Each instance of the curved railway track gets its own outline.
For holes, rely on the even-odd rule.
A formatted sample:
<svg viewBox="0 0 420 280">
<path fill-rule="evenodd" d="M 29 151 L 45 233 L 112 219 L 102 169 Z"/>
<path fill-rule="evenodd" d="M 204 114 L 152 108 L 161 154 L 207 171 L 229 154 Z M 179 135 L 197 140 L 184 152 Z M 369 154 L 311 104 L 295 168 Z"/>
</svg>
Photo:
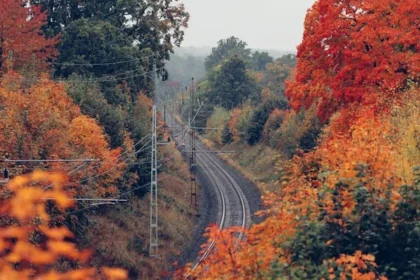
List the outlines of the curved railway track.
<svg viewBox="0 0 420 280">
<path fill-rule="evenodd" d="M 217 198 L 211 197 L 207 199 L 217 199 L 217 217 L 213 217 L 220 229 L 227 228 L 233 226 L 240 226 L 242 229 L 238 236 L 238 240 L 235 246 L 238 247 L 240 241 L 244 235 L 244 229 L 249 225 L 251 218 L 250 208 L 247 199 L 240 186 L 233 176 L 227 172 L 223 166 L 220 158 L 215 154 L 210 152 L 200 141 L 196 141 L 196 156 L 198 167 L 202 170 L 199 174 L 198 180 L 207 182 L 206 186 L 201 187 L 212 188 L 217 194 Z M 171 118 L 168 118 L 170 124 L 181 128 L 172 129 L 181 136 L 174 140 L 179 144 L 184 143 L 186 151 L 191 151 L 191 142 L 190 135 L 185 135 L 182 131 L 182 126 Z M 215 245 L 216 240 L 212 240 L 201 256 L 200 255 L 191 269 L 194 270 L 210 255 Z"/>
</svg>

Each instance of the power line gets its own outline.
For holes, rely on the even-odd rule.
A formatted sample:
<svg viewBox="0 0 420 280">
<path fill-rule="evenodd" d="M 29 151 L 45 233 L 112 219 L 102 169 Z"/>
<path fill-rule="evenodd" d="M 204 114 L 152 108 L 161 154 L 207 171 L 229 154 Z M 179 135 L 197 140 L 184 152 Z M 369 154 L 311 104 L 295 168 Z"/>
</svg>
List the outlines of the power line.
<svg viewBox="0 0 420 280">
<path fill-rule="evenodd" d="M 116 65 L 134 62 L 138 62 L 143 59 L 145 59 L 157 56 L 155 54 L 133 59 L 132 60 L 122 61 L 111 62 L 101 63 L 68 63 L 48 62 L 43 62 L 46 64 L 56 65 L 67 66 L 101 66 L 112 65 Z M 13 60 L 23 61 L 30 62 L 41 62 L 36 60 L 30 59 L 17 58 L 13 58 Z"/>
<path fill-rule="evenodd" d="M 139 71 L 144 71 L 144 69 L 140 68 L 133 70 L 117 73 L 119 74 L 108 75 L 103 77 L 87 79 L 83 80 L 75 80 L 78 82 L 82 81 L 83 82 L 105 82 L 119 80 L 123 79 L 127 79 L 144 76 L 151 74 L 164 69 L 164 67 L 162 67 L 155 70 L 146 72 L 139 74 L 122 78 L 117 79 L 113 79 L 119 76 L 125 75 Z M 55 80 L 65 81 L 69 81 L 69 79 L 57 79 Z"/>
<path fill-rule="evenodd" d="M 201 103 L 199 108 L 198 108 L 197 112 L 194 117 L 190 120 L 188 125 L 185 128 L 183 133 L 182 133 L 184 136 L 182 141 L 184 144 L 186 136 L 188 135 L 188 131 L 191 126 L 191 123 L 195 120 L 199 113 L 202 107 L 202 103 Z"/>
<path fill-rule="evenodd" d="M 98 177 L 107 173 L 108 172 L 112 170 L 112 168 L 100 174 L 96 174 L 96 175 L 83 179 L 80 183 L 82 183 L 87 181 L 90 179 Z M 68 172 L 67 175 L 70 175 L 79 170 L 88 163 L 85 161 L 86 162 L 81 165 L 80 165 L 74 169 Z M 148 134 L 144 137 L 133 146 L 134 148 L 141 143 L 144 139 L 150 135 L 151 134 Z M 127 151 L 121 154 L 117 157 L 115 158 L 117 159 L 121 157 L 125 154 L 127 153 Z M 44 188 L 44 191 L 51 187 L 53 185 L 51 184 Z M 121 163 L 127 162 L 128 158 L 123 162 Z M 140 148 L 141 150 L 144 146 L 141 148 Z M 115 165 L 114 170 L 116 167 Z M 148 143 L 144 144 L 147 145 L 147 144 Z M 118 165 L 122 163 L 117 164 Z"/>
<path fill-rule="evenodd" d="M 152 141 L 150 140 L 149 140 L 138 150 L 136 151 L 128 157 L 123 161 L 119 163 L 118 163 L 113 167 L 108 169 L 101 173 L 97 174 L 94 175 L 84 179 L 83 180 L 79 182 L 82 183 L 86 182 L 91 179 L 97 178 L 106 174 L 115 169 L 122 164 L 126 163 L 130 158 L 132 158 L 139 153 L 146 150 L 149 147 L 145 147 Z"/>
<path fill-rule="evenodd" d="M 70 175 L 79 170 L 87 164 L 89 162 L 87 162 L 83 163 L 83 164 L 79 166 L 67 173 L 67 175 Z M 52 184 L 49 185 L 42 190 L 45 191 L 54 185 Z"/>
<path fill-rule="evenodd" d="M 120 199 L 125 196 L 134 192 L 138 190 L 143 189 L 149 186 L 150 186 L 150 182 L 148 183 L 147 183 L 138 187 L 136 187 L 126 192 L 122 193 L 117 197 L 113 198 L 116 199 Z M 88 210 L 94 207 L 99 206 L 98 204 L 93 204 L 89 206 L 84 208 L 69 212 L 62 214 L 65 216 L 69 215 L 74 214 Z M 168 175 L 158 179 L 162 180 L 165 179 L 173 175 Z M 182 171 L 189 168 L 189 166 L 186 167 L 178 170 L 181 171 Z"/>
<path fill-rule="evenodd" d="M 164 165 L 169 162 L 177 156 L 175 155 L 170 158 L 161 163 L 158 167 L 159 168 L 160 168 Z M 180 152 L 183 152 L 184 148 L 180 150 L 182 151 Z"/>
<path fill-rule="evenodd" d="M 24 162 L 98 162 L 101 160 L 97 159 L 49 159 L 45 160 L 27 159 L 3 159 L 5 160 L 0 160 L 0 162 L 17 162 L 15 163 Z"/>
<path fill-rule="evenodd" d="M 127 200 L 117 199 L 113 199 L 95 198 L 70 198 L 70 200 L 75 201 L 94 201 L 111 202 L 127 202 Z M 51 200 L 53 201 L 57 199 L 55 198 L 43 198 L 43 200 Z"/>
<path fill-rule="evenodd" d="M 149 137 L 151 133 L 149 133 L 141 139 L 136 143 L 133 145 L 133 149 L 134 148 L 137 146 L 142 142 L 148 137 Z M 130 151 L 127 151 L 121 154 L 116 158 L 119 158 L 121 157 Z"/>
<path fill-rule="evenodd" d="M 152 74 L 156 72 L 164 69 L 164 67 L 159 68 L 153 71 L 147 72 L 140 74 L 121 78 L 117 78 L 114 76 L 110 75 L 106 77 L 101 78 L 83 79 L 74 80 L 70 79 L 55 79 L 51 78 L 52 81 L 61 82 L 69 82 L 86 83 L 107 82 L 112 82 L 125 80 L 134 78 L 139 77 L 147 76 L 148 74 Z M 17 80 L 22 80 L 27 81 L 36 82 L 40 80 L 39 78 L 35 78 L 15 77 L 8 77 L 8 79 Z"/>
</svg>

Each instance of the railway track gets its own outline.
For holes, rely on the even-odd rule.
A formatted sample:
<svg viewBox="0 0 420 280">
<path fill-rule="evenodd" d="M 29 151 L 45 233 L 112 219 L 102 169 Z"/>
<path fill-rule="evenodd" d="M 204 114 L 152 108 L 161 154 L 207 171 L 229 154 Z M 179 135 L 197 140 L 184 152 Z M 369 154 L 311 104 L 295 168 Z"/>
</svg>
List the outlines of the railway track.
<svg viewBox="0 0 420 280">
<path fill-rule="evenodd" d="M 211 188 L 217 193 L 217 198 L 211 197 L 206 199 L 217 199 L 217 217 L 213 217 L 213 221 L 219 226 L 220 230 L 226 228 L 233 226 L 240 226 L 242 229 L 238 236 L 238 240 L 235 246 L 238 247 L 240 241 L 244 235 L 244 230 L 249 224 L 251 220 L 250 208 L 247 199 L 240 186 L 233 176 L 226 171 L 220 158 L 215 154 L 210 152 L 200 141 L 196 141 L 196 147 L 197 151 L 196 155 L 198 167 L 200 170 L 198 177 L 199 182 L 208 182 L 204 187 Z M 191 151 L 191 143 L 190 135 L 186 135 L 181 132 L 185 129 L 171 117 L 168 119 L 172 126 L 179 126 L 180 128 L 172 129 L 176 133 L 181 133 L 179 137 L 175 139 L 178 145 L 184 143 L 186 151 Z M 200 255 L 191 269 L 194 270 L 210 255 L 215 245 L 216 240 L 212 240 L 201 256 Z"/>
</svg>

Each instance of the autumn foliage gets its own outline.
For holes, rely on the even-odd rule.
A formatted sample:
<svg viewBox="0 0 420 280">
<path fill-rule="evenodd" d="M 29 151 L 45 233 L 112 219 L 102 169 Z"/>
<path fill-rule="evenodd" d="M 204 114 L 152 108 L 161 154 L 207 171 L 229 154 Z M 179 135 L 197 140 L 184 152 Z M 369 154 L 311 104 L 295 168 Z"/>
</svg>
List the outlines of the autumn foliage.
<svg viewBox="0 0 420 280">
<path fill-rule="evenodd" d="M 0 69 L 7 67 L 15 67 L 30 63 L 36 60 L 46 61 L 56 57 L 58 53 L 54 46 L 58 43 L 58 37 L 48 39 L 43 36 L 41 29 L 47 22 L 47 14 L 41 11 L 41 7 L 36 5 L 31 5 L 30 0 L 0 0 Z M 9 59 L 13 59 L 7 65 L 6 61 Z"/>
<path fill-rule="evenodd" d="M 179 278 L 187 276 L 201 279 L 417 279 L 419 274 L 420 259 L 417 255 L 420 250 L 420 190 L 420 131 L 419 46 L 420 38 L 419 21 L 420 7 L 416 1 L 362 1 L 318 0 L 307 14 L 303 43 L 299 46 L 297 68 L 286 88 L 287 97 L 294 111 L 274 109 L 265 123 L 263 138 L 285 155 L 292 149 L 291 159 L 280 161 L 276 167 L 278 180 L 275 192 L 263 194 L 264 209 L 258 213 L 264 221 L 245 230 L 245 238 L 238 241 L 239 228 L 221 230 L 216 226 L 210 227 L 206 235 L 210 239 L 203 249 L 215 243 L 212 253 L 194 269 L 190 265 L 178 274 Z M 305 150 L 297 150 L 296 138 L 306 139 L 309 132 L 317 135 L 315 145 Z M 238 118 L 233 113 L 228 124 L 230 131 L 238 130 Z M 323 122 L 317 123 L 316 114 Z"/>
<path fill-rule="evenodd" d="M 83 279 L 107 279 L 120 280 L 127 279 L 127 272 L 120 269 L 103 268 L 99 270 L 95 268 L 81 268 L 68 271 L 59 271 L 54 268 L 54 264 L 64 258 L 79 263 L 78 268 L 86 262 L 91 254 L 87 251 L 80 251 L 71 240 L 75 236 L 66 226 L 53 226 L 46 206 L 53 202 L 60 211 L 64 211 L 74 204 L 63 187 L 67 179 L 64 175 L 37 171 L 29 175 L 16 177 L 12 180 L 1 190 L 0 223 L 0 250 L 1 254 L 0 265 L 0 279 L 63 279 L 72 280 Z M 43 190 L 46 185 L 53 185 L 49 190 Z"/>
<path fill-rule="evenodd" d="M 95 252 L 89 263 L 111 263 L 126 267 L 132 279 L 144 274 L 150 276 L 167 264 L 168 252 L 163 260 L 144 263 L 143 244 L 146 220 L 135 221 L 134 216 L 127 218 L 129 225 L 123 228 L 120 216 L 128 210 L 144 213 L 146 206 L 141 199 L 147 191 L 144 184 L 150 177 L 147 163 L 152 99 L 150 94 L 154 86 L 149 74 L 152 69 L 152 61 L 156 60 L 160 78 L 167 76 L 164 66 L 174 45 L 181 45 L 189 16 L 183 5 L 173 1 L 86 1 L 0 0 L 0 156 L 1 184 L 5 183 L 2 170 L 12 179 L 7 186 L 0 185 L 0 279 L 127 279 L 128 272 L 122 270 L 105 268 L 86 268 L 89 254 L 76 248 L 76 243 L 85 248 L 87 243 Z M 109 202 L 121 196 L 122 191 L 127 203 L 120 207 L 111 207 L 117 203 Z M 168 231 L 168 244 L 175 234 Z M 101 239 L 97 237 L 96 230 L 100 231 Z M 174 248 L 182 247 L 179 241 Z M 186 218 L 188 211 L 181 215 Z M 102 250 L 102 243 L 107 250 Z"/>
<path fill-rule="evenodd" d="M 303 155 L 296 156 L 289 162 L 284 162 L 278 169 L 282 179 L 278 183 L 278 192 L 268 193 L 263 198 L 266 209 L 259 213 L 265 220 L 261 223 L 253 226 L 245 231 L 246 238 L 239 241 L 237 237 L 241 229 L 235 228 L 219 231 L 217 225 L 208 229 L 209 242 L 204 249 L 213 241 L 217 244 L 211 255 L 192 272 L 188 268 L 179 275 L 190 275 L 202 279 L 264 279 L 268 278 L 293 279 L 388 279 L 393 279 L 402 275 L 416 275 L 416 269 L 420 259 L 411 254 L 417 251 L 420 245 L 418 241 L 419 233 L 416 228 L 420 218 L 418 201 L 419 197 L 420 170 L 411 171 L 410 180 L 398 168 L 405 157 L 401 155 L 404 150 L 418 144 L 413 143 L 408 147 L 401 145 L 400 140 L 407 130 L 393 126 L 394 116 L 385 115 L 375 116 L 370 110 L 362 111 L 353 115 L 355 119 L 350 128 L 351 135 L 340 133 L 343 122 L 342 116 L 338 115 L 331 120 L 331 125 L 326 128 L 320 146 L 313 151 Z M 404 185 L 403 178 L 412 185 Z M 418 111 L 410 113 L 418 116 Z M 415 130 L 420 131 L 418 123 Z M 342 115 L 349 114 L 343 110 Z M 399 105 L 403 108 L 409 105 Z"/>
<path fill-rule="evenodd" d="M 303 107 L 309 108 L 314 102 L 319 102 L 319 116 L 325 121 L 342 106 L 351 103 L 362 103 L 366 105 L 375 105 L 378 98 L 388 97 L 397 98 L 408 85 L 419 80 L 420 67 L 419 18 L 420 8 L 416 0 L 399 1 L 391 0 L 382 1 L 340 0 L 318 0 L 307 14 L 303 41 L 298 48 L 298 61 L 296 79 L 288 83 L 287 94 L 292 106 L 296 109 Z"/>
<path fill-rule="evenodd" d="M 79 172 L 72 174 L 70 183 L 74 188 L 74 193 L 97 195 L 101 196 L 114 195 L 118 192 L 115 182 L 123 172 L 125 165 L 117 163 L 120 149 L 110 149 L 102 128 L 97 123 L 94 119 L 84 116 L 66 93 L 65 84 L 54 82 L 43 76 L 37 83 L 29 87 L 25 86 L 23 77 L 13 71 L 4 75 L 0 88 L 0 105 L 3 109 L 0 121 L 0 140 L 2 144 L 0 148 L 0 155 L 9 159 L 95 159 L 100 161 L 84 165 Z M 71 171 L 77 167 L 68 163 L 51 163 L 43 165 L 37 164 L 26 164 L 20 173 L 24 173 L 36 168 Z M 85 178 L 98 174 L 81 185 L 80 181 Z M 8 167 L 13 173 L 14 165 L 2 166 Z M 82 187 L 87 184 L 90 188 Z"/>
</svg>

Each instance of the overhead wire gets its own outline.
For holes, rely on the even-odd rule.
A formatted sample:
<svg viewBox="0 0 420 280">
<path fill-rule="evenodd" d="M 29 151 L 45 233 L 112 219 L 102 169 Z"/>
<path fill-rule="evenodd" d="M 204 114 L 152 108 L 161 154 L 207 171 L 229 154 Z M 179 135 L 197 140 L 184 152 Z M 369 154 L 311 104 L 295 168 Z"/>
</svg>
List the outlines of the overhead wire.
<svg viewBox="0 0 420 280">
<path fill-rule="evenodd" d="M 133 149 L 134 148 L 144 141 L 145 139 L 151 135 L 151 133 L 149 133 L 141 139 L 136 143 L 133 145 Z M 130 152 L 128 151 L 127 151 L 123 153 L 118 156 L 117 158 L 119 158 L 128 153 Z"/>
<path fill-rule="evenodd" d="M 193 123 L 197 116 L 200 111 L 203 104 L 201 103 L 199 108 L 198 108 L 197 112 L 191 121 L 190 119 L 189 121 L 189 125 L 185 127 L 183 134 L 182 132 L 183 136 L 182 143 L 186 142 L 185 141 L 185 139 L 187 135 L 191 125 Z"/>
<path fill-rule="evenodd" d="M 148 140 L 139 150 L 136 151 L 127 158 L 122 162 L 118 163 L 120 164 L 124 163 L 137 154 L 146 149 L 145 147 L 152 141 Z M 67 215 L 78 213 L 100 205 L 105 205 L 102 203 L 96 203 L 87 207 L 70 212 L 64 214 Z M 129 191 L 123 193 L 118 196 L 120 197 L 115 198 L 116 200 L 121 197 L 128 194 L 133 192 L 139 189 L 144 188 L 150 185 L 152 183 L 147 183 L 147 184 L 134 188 Z M 111 168 L 104 172 L 84 179 L 80 182 L 84 182 L 90 179 L 98 177 L 107 173 L 113 169 Z M 195 120 L 200 111 L 203 104 L 202 102 L 195 115 L 192 120 L 191 119 L 189 127 L 194 120 Z M 159 168 L 173 159 L 177 155 L 175 155 L 160 164 Z M 146 137 L 150 135 L 150 133 L 144 137 L 138 142 L 134 145 L 134 147 L 143 141 Z M 73 173 L 82 167 L 80 166 L 73 170 Z M 136 164 L 146 164 L 146 162 L 142 162 L 144 163 L 133 163 Z M 163 179 L 170 176 L 171 175 L 169 175 L 159 179 Z M 181 135 L 184 134 L 184 139 L 185 141 L 186 134 L 182 133 Z M 186 168 L 180 169 L 182 170 L 190 167 L 188 165 Z M 120 157 L 127 152 L 125 152 L 118 157 Z M 115 169 L 118 164 L 113 168 Z M 116 203 L 112 203 L 113 206 Z M 187 130 L 189 129 L 188 127 Z"/>
<path fill-rule="evenodd" d="M 119 194 L 119 196 L 110 199 L 114 199 L 117 200 L 123 198 L 123 196 L 127 195 L 141 189 L 148 187 L 151 183 L 147 183 L 138 187 L 136 187 L 130 190 L 123 193 Z M 85 211 L 101 205 L 91 205 L 84 208 L 62 214 L 64 216 L 70 215 Z M 169 175 L 159 178 L 159 180 L 165 179 L 173 175 Z M 181 171 L 190 168 L 188 165 L 187 167 L 178 170 Z"/>
<path fill-rule="evenodd" d="M 200 137 L 205 139 L 209 137 L 218 130 L 214 130 L 209 133 L 205 134 L 205 136 L 202 136 Z M 222 121 L 214 125 L 214 127 L 218 127 L 223 123 L 227 123 L 230 121 L 228 120 L 222 120 Z M 230 118 L 235 117 L 241 114 L 241 112 L 238 113 L 232 116 L 230 116 Z"/>
<path fill-rule="evenodd" d="M 100 78 L 82 79 L 60 79 L 62 78 L 56 79 L 52 78 L 51 80 L 58 82 L 68 82 L 87 83 L 108 82 L 112 82 L 125 80 L 134 78 L 139 77 L 148 76 L 148 74 L 151 74 L 159 71 L 164 69 L 164 67 L 162 67 L 155 70 L 147 72 L 140 74 L 119 78 L 114 77 L 116 76 L 111 75 L 104 77 Z M 35 78 L 15 77 L 8 77 L 8 79 L 17 80 L 21 80 L 33 82 L 36 82 L 40 80 L 39 78 Z M 122 73 L 118 75 L 123 75 Z"/>
<path fill-rule="evenodd" d="M 165 68 L 161 67 L 153 71 L 149 71 L 138 75 L 135 75 L 118 79 L 114 79 L 119 76 L 144 70 L 143 68 L 139 68 L 134 70 L 127 71 L 112 75 L 110 75 L 100 78 L 93 78 L 81 80 L 77 80 L 77 82 L 83 82 L 87 83 L 96 82 L 100 82 L 115 81 L 134 78 L 139 77 L 159 71 Z M 116 65 L 123 64 L 133 62 L 140 62 L 141 60 L 153 57 L 156 57 L 156 53 L 152 55 L 149 55 L 125 61 L 120 61 L 104 63 L 61 63 L 49 62 L 48 64 L 54 65 L 77 66 L 95 66 Z M 38 81 L 38 78 L 11 77 L 14 79 L 23 79 L 26 81 Z M 13 60 L 32 62 L 34 62 L 34 59 L 13 58 Z M 71 79 L 52 79 L 59 82 L 62 81 L 71 81 Z"/>
<path fill-rule="evenodd" d="M 68 176 L 76 172 L 82 168 L 90 162 L 85 162 L 81 165 L 80 165 L 72 170 L 68 172 L 67 173 Z M 51 184 L 47 186 L 42 190 L 45 191 L 49 189 L 49 188 L 53 186 L 53 184 Z"/>
<path fill-rule="evenodd" d="M 81 209 L 75 211 L 69 212 L 64 215 L 67 215 L 74 214 L 84 210 L 86 210 L 92 207 L 96 206 L 103 205 L 102 203 L 98 204 L 92 205 L 91 206 Z M 81 183 L 93 178 L 95 178 L 103 175 L 107 173 L 113 169 L 111 168 L 104 172 L 84 179 L 81 182 Z M 150 141 L 147 142 L 147 143 L 142 146 L 139 150 L 134 153 L 134 155 L 140 152 L 145 150 L 144 148 Z M 137 145 L 143 141 L 146 137 L 150 135 L 150 133 L 144 137 L 139 141 L 134 145 Z M 52 186 L 51 185 L 44 188 L 45 191 L 48 187 Z M 125 161 L 129 159 L 128 157 Z M 118 200 L 118 198 L 114 199 L 117 200 Z M 124 162 L 119 163 L 120 164 Z M 116 168 L 115 166 L 114 169 Z M 80 168 L 79 166 L 78 168 Z"/>
<path fill-rule="evenodd" d="M 84 163 L 71 170 L 67 172 L 67 175 L 71 175 L 72 174 L 79 170 L 87 164 L 89 162 L 84 162 Z M 144 141 L 150 134 L 151 133 L 149 133 L 136 143 L 133 146 L 134 148 Z M 123 153 L 116 157 L 115 158 L 115 159 L 119 159 L 120 158 L 128 152 L 130 151 L 127 151 Z M 52 184 L 47 186 L 43 189 L 44 191 L 46 190 L 52 186 Z M 105 172 L 101 174 L 98 176 L 106 174 Z M 81 181 L 81 183 L 85 182 L 86 181 Z M 84 180 L 88 181 L 85 179 L 84 179 Z M 126 162 L 125 160 L 124 162 Z"/>
<path fill-rule="evenodd" d="M 76 80 L 78 83 L 83 82 L 91 83 L 94 82 L 102 82 L 124 80 L 138 77 L 142 76 L 146 76 L 149 74 L 157 72 L 165 68 L 162 67 L 155 70 L 137 75 L 134 75 L 117 79 L 118 76 L 126 75 L 130 73 L 136 73 L 134 72 L 145 70 L 141 68 L 113 75 L 111 75 L 101 78 L 94 78 L 82 80 Z M 138 58 L 131 60 L 114 62 L 104 63 L 60 63 L 52 62 L 46 63 L 52 65 L 75 66 L 95 66 L 116 65 L 134 62 L 139 61 L 142 59 L 146 59 L 151 57 L 155 57 L 155 55 L 150 55 L 144 57 Z M 132 157 L 145 150 L 145 146 L 149 144 L 152 141 L 150 140 L 122 162 L 118 163 L 114 168 L 115 169 L 118 165 L 126 162 Z M 72 174 L 83 168 L 88 162 L 84 162 L 84 163 L 69 171 L 68 175 Z M 146 187 L 151 184 L 149 183 L 142 186 L 133 189 L 127 192 L 120 194 L 120 197 L 128 194 L 142 188 Z M 100 174 L 86 178 L 80 182 L 82 182 L 106 174 L 112 170 L 112 168 Z M 65 214 L 67 215 L 79 212 L 102 204 L 95 204 L 88 207 L 71 212 Z M 22 77 L 20 78 L 26 81 L 37 81 L 40 79 L 34 78 L 30 79 Z M 159 167 L 161 167 L 175 157 L 175 155 L 162 163 Z M 23 61 L 34 61 L 29 59 L 14 58 L 14 60 Z M 143 141 L 150 133 L 141 140 L 134 145 L 134 148 Z M 52 79 L 58 81 L 73 81 L 70 79 Z M 127 151 L 117 157 L 119 158 L 126 154 L 129 151 Z M 45 190 L 52 186 L 50 185 L 46 187 L 43 189 Z M 161 179 L 168 177 L 170 175 L 160 178 Z M 147 164 L 145 163 L 134 163 L 137 164 Z M 194 120 L 197 116 L 198 112 L 194 117 Z M 19 77 L 12 77 L 17 79 Z"/>
<path fill-rule="evenodd" d="M 100 174 L 97 174 L 93 176 L 86 178 L 85 179 L 81 181 L 81 183 L 90 179 L 98 177 L 107 173 L 113 169 L 117 168 L 116 167 L 116 166 L 113 168 L 111 168 L 104 172 Z M 67 173 L 70 175 L 80 169 L 85 165 L 88 163 L 86 162 Z M 133 147 L 135 147 L 141 143 L 144 139 L 150 135 L 150 133 L 148 134 L 136 143 L 135 143 Z M 142 149 L 148 144 L 147 142 L 144 146 L 134 153 L 134 155 L 140 152 L 145 150 L 146 149 Z M 44 191 L 51 187 L 53 185 L 51 184 L 44 188 Z M 128 152 L 126 151 L 125 153 L 121 154 L 117 157 L 116 156 L 117 159 L 121 157 Z M 143 163 L 134 163 L 137 164 L 148 164 L 145 162 L 141 162 Z M 124 161 L 118 164 L 121 164 L 127 161 L 130 157 Z M 86 200 L 88 199 L 84 198 L 82 199 Z"/>
<path fill-rule="evenodd" d="M 123 61 L 110 62 L 100 63 L 67 63 L 49 62 L 45 62 L 43 63 L 53 65 L 72 66 L 98 66 L 115 65 L 124 64 L 134 62 L 138 62 L 143 59 L 146 59 L 152 57 L 156 57 L 156 53 L 152 55 L 148 55 L 143 57 L 135 58 L 131 60 Z M 30 62 L 37 62 L 36 60 L 30 59 L 26 59 L 15 57 L 11 59 L 14 60 Z"/>
<path fill-rule="evenodd" d="M 176 157 L 176 154 L 174 155 L 170 158 L 169 158 L 163 162 L 157 167 L 160 168 L 164 165 L 172 160 Z M 185 147 L 183 147 L 180 152 L 182 153 L 184 151 Z"/>
<path fill-rule="evenodd" d="M 143 185 L 142 186 L 136 187 L 120 194 L 117 197 L 111 198 L 117 200 L 123 198 L 123 196 L 130 194 L 140 189 L 142 189 L 147 187 L 152 184 L 150 182 Z M 65 216 L 74 214 L 82 212 L 104 204 L 102 203 L 98 204 L 93 204 L 88 206 L 84 208 L 69 212 L 62 214 Z M 171 157 L 171 158 L 160 165 L 159 168 L 174 158 L 176 156 Z M 173 175 L 168 175 L 157 179 L 161 180 L 169 177 Z M 177 170 L 180 171 L 191 168 L 188 166 L 187 167 Z M 111 205 L 115 205 L 115 203 L 113 204 L 109 204 Z"/>
<path fill-rule="evenodd" d="M 101 173 L 97 174 L 94 175 L 84 179 L 83 180 L 79 182 L 82 183 L 86 182 L 91 179 L 97 178 L 106 174 L 115 169 L 122 164 L 125 163 L 131 158 L 135 156 L 139 153 L 147 149 L 146 146 L 147 145 L 152 141 L 150 140 L 149 140 L 138 150 L 137 150 L 128 157 L 123 161 L 117 164 L 113 167 Z"/>
</svg>

